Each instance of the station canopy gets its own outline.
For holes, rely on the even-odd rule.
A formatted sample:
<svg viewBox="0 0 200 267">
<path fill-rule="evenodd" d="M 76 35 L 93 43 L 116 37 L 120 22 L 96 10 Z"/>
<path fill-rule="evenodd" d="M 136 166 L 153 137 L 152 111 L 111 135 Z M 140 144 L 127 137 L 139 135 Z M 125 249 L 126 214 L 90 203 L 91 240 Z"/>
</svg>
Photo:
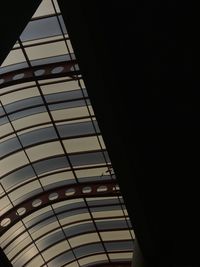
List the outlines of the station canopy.
<svg viewBox="0 0 200 267">
<path fill-rule="evenodd" d="M 59 267 L 64 266 L 73 267 L 122 264 L 126 265 L 131 263 L 133 252 L 134 234 L 113 168 L 87 92 L 67 31 L 67 27 L 64 23 L 58 4 L 55 0 L 43 0 L 35 13 L 0 68 L 0 218 L 0 246 L 14 267 L 31 266 L 38 266 Z"/>
</svg>

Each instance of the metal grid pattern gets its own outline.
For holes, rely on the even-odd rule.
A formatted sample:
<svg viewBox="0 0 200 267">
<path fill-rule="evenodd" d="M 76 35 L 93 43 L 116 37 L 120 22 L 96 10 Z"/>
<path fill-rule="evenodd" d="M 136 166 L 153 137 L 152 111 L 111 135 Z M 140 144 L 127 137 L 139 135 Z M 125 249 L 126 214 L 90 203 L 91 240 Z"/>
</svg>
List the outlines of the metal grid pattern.
<svg viewBox="0 0 200 267">
<path fill-rule="evenodd" d="M 57 2 L 49 0 L 43 0 L 40 6 L 6 59 L 0 70 L 0 168 L 1 172 L 0 195 L 0 217 L 0 230 L 3 229 L 3 233 L 0 238 L 0 244 L 12 264 L 17 267 L 26 266 L 86 266 L 103 263 L 110 263 L 120 261 L 130 261 L 132 257 L 133 242 L 134 236 L 123 199 L 120 195 L 96 196 L 89 197 L 80 195 L 76 198 L 63 200 L 56 203 L 49 201 L 48 205 L 44 207 L 37 197 L 33 206 L 39 207 L 24 217 L 22 208 L 17 214 L 19 218 L 17 223 L 11 225 L 9 217 L 5 219 L 3 216 L 20 204 L 53 189 L 72 185 L 115 180 L 115 175 L 82 78 L 78 66 L 75 61 L 75 56 Z M 72 75 L 62 69 L 65 62 L 74 62 L 71 66 Z M 12 72 L 12 83 L 7 84 L 5 77 L 11 75 Z M 32 76 L 29 80 L 24 80 L 26 71 Z M 49 75 L 45 77 L 45 68 L 49 68 L 51 66 Z"/>
</svg>

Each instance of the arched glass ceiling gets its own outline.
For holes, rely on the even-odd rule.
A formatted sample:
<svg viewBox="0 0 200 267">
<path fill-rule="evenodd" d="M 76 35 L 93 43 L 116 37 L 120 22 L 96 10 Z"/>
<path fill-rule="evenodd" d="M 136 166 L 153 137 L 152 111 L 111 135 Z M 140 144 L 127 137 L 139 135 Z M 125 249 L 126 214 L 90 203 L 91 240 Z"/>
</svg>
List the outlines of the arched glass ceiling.
<svg viewBox="0 0 200 267">
<path fill-rule="evenodd" d="M 0 244 L 9 259 L 15 267 L 28 266 L 50 266 L 54 267 L 67 266 L 90 266 L 102 263 L 129 262 L 132 258 L 132 254 L 134 235 L 131 225 L 106 148 L 81 75 L 57 2 L 48 0 L 43 1 L 1 67 L 0 72 L 0 166 L 1 173 L 0 194 Z"/>
</svg>

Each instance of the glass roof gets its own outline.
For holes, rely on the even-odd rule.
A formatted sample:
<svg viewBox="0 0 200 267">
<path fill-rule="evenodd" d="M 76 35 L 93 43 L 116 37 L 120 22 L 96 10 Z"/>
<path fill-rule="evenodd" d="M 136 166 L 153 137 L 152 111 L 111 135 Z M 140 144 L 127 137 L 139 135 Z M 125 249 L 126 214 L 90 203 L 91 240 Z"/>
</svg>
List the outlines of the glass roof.
<svg viewBox="0 0 200 267">
<path fill-rule="evenodd" d="M 0 69 L 0 168 L 1 172 L 0 189 L 0 245 L 14 267 L 29 266 L 50 266 L 55 267 L 66 266 L 71 267 L 90 266 L 101 263 L 124 262 L 132 260 L 134 234 L 116 179 L 115 174 L 88 96 L 58 4 L 55 0 L 43 0 L 40 6 L 3 63 Z"/>
</svg>

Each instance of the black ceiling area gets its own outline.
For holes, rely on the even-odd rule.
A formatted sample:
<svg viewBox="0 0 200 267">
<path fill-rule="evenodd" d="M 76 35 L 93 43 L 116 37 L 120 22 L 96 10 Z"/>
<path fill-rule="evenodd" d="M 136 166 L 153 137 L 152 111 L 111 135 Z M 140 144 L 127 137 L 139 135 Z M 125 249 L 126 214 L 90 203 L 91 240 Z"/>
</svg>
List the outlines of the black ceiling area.
<svg viewBox="0 0 200 267">
<path fill-rule="evenodd" d="M 88 93 L 118 180 L 140 249 L 145 261 L 145 267 L 151 266 L 158 267 L 200 267 L 199 246 L 200 235 L 198 215 L 199 207 L 199 153 L 200 149 L 199 140 L 199 76 L 194 65 L 198 58 L 197 39 L 197 24 L 195 13 L 190 4 L 176 1 L 102 1 L 60 0 L 58 1 L 87 89 Z M 14 1 L 9 0 L 0 2 L 0 63 L 2 63 L 33 14 L 41 1 Z M 10 266 L 2 263 L 7 260 L 1 252 L 0 257 L 0 267 Z"/>
<path fill-rule="evenodd" d="M 28 3 L 24 0 L 18 2 L 2 1 L 1 6 L 1 16 L 0 20 L 1 24 L 1 37 L 2 41 L 0 47 L 0 65 L 14 45 L 18 37 L 21 33 L 34 13 L 38 6 L 41 2 L 41 0 L 32 1 Z"/>
</svg>

